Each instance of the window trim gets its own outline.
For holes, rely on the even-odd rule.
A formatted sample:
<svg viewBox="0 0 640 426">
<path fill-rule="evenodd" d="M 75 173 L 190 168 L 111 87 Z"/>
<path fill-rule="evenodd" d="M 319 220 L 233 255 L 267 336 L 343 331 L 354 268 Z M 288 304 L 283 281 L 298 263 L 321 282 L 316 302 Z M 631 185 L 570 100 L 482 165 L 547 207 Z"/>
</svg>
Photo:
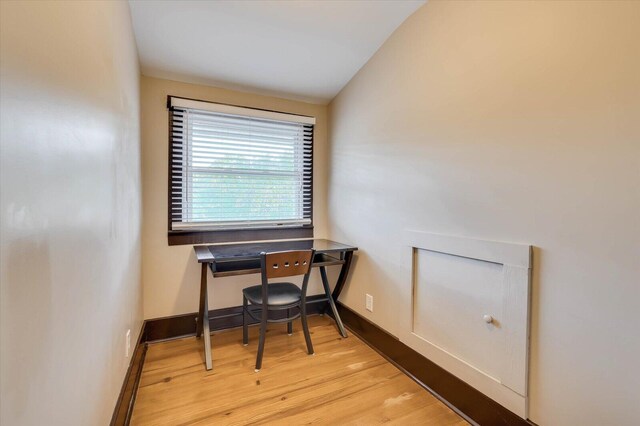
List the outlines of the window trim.
<svg viewBox="0 0 640 426">
<path fill-rule="evenodd" d="M 314 238 L 314 223 L 313 219 L 314 195 L 313 185 L 314 169 L 314 142 L 311 143 L 311 160 L 310 173 L 311 177 L 310 194 L 310 201 L 311 205 L 310 214 L 311 223 L 307 225 L 295 226 L 242 228 L 236 229 L 201 230 L 172 230 L 172 190 L 172 157 L 174 142 L 172 136 L 172 106 L 171 101 L 173 97 L 185 103 L 202 103 L 211 104 L 217 107 L 233 109 L 246 109 L 258 111 L 268 114 L 294 116 L 304 119 L 316 120 L 315 118 L 298 114 L 239 105 L 227 104 L 209 101 L 186 98 L 172 95 L 167 95 L 167 107 L 168 111 L 167 118 L 168 151 L 167 164 L 168 169 L 167 190 L 167 229 L 168 245 L 179 245 L 253 241 L 305 238 Z"/>
</svg>

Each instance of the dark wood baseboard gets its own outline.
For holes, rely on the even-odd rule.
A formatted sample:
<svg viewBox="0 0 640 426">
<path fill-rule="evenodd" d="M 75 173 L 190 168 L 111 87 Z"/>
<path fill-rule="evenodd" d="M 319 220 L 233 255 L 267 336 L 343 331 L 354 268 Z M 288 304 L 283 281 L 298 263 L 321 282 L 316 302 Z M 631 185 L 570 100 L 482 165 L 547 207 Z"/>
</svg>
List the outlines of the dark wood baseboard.
<svg viewBox="0 0 640 426">
<path fill-rule="evenodd" d="M 501 426 L 530 426 L 535 424 L 525 420 L 437 365 L 403 343 L 396 338 L 345 306 L 338 302 L 338 310 L 344 324 L 355 334 L 371 347 L 415 381 L 469 421 L 482 425 Z"/>
<path fill-rule="evenodd" d="M 149 342 L 187 336 L 196 335 L 196 321 L 198 313 L 192 313 L 149 320 L 145 321 L 145 341 Z M 209 311 L 210 329 L 212 331 L 228 329 L 242 326 L 242 306 L 236 306 Z M 326 304 L 318 300 L 325 299 L 325 294 L 307 297 L 307 311 L 308 315 L 319 314 Z M 270 318 L 284 318 L 285 311 L 275 311 L 271 313 Z M 258 322 L 251 317 L 249 324 L 257 324 Z"/>
<path fill-rule="evenodd" d="M 122 388 L 114 410 L 110 424 L 112 426 L 128 425 L 130 421 L 141 376 L 147 349 L 147 344 L 145 340 L 145 322 L 143 322 L 142 327 L 127 373 L 126 373 Z"/>
</svg>

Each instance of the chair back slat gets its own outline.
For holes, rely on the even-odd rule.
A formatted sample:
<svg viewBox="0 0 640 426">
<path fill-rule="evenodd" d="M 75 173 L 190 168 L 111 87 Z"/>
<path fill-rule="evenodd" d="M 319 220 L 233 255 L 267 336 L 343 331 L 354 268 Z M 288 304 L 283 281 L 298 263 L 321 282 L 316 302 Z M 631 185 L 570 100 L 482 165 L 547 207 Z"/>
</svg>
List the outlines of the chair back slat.
<svg viewBox="0 0 640 426">
<path fill-rule="evenodd" d="M 287 251 L 267 253 L 265 255 L 264 266 L 267 279 L 307 274 L 311 268 L 313 250 L 301 250 L 299 251 Z"/>
</svg>

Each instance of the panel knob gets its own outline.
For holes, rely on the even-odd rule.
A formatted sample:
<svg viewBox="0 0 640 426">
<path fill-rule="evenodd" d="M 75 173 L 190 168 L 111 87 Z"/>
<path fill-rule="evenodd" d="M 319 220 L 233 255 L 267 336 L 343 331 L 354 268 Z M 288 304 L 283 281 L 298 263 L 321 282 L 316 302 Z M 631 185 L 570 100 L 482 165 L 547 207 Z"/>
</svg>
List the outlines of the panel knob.
<svg viewBox="0 0 640 426">
<path fill-rule="evenodd" d="M 493 322 L 493 317 L 490 315 L 486 314 L 483 316 L 483 320 L 487 323 L 489 324 Z"/>
</svg>

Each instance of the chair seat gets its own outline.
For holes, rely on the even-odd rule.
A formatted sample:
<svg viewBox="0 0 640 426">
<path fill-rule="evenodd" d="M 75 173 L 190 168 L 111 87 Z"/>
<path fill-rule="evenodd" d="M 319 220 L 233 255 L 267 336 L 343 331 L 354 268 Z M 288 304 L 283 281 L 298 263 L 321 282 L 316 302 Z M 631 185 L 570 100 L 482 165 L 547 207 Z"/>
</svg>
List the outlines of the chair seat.
<svg viewBox="0 0 640 426">
<path fill-rule="evenodd" d="M 268 302 L 269 306 L 284 306 L 297 303 L 301 300 L 301 289 L 296 285 L 292 283 L 272 283 L 268 285 Z M 243 293 L 249 302 L 256 305 L 262 305 L 262 285 L 258 285 L 242 289 Z"/>
</svg>

